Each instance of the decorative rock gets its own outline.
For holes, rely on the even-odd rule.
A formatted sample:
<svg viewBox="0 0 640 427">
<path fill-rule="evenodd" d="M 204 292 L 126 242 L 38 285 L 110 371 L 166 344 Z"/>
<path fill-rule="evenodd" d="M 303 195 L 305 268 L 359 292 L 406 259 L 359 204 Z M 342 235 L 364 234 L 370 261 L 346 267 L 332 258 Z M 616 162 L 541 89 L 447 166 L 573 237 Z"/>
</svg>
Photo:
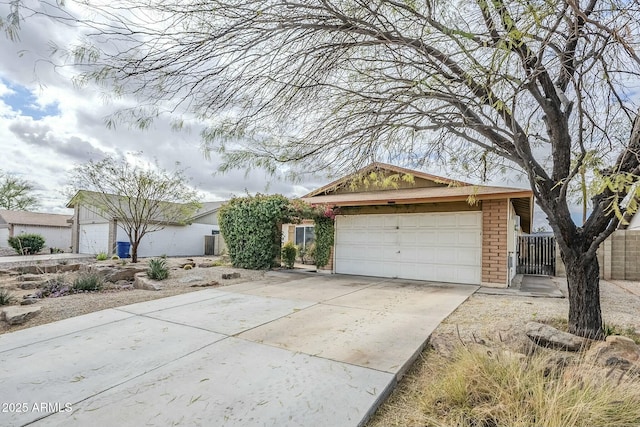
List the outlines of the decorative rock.
<svg viewBox="0 0 640 427">
<path fill-rule="evenodd" d="M 0 319 L 4 320 L 10 325 L 17 325 L 22 324 L 34 317 L 40 312 L 42 308 L 41 306 L 23 307 L 14 306 L 4 307 L 0 313 Z"/>
<path fill-rule="evenodd" d="M 607 337 L 605 342 L 599 342 L 591 347 L 586 356 L 587 360 L 591 360 L 600 365 L 608 367 L 615 367 L 627 369 L 634 364 L 640 364 L 640 347 L 632 340 L 626 337 L 613 335 Z"/>
<path fill-rule="evenodd" d="M 216 266 L 216 264 L 212 262 L 205 262 L 207 263 L 202 263 L 198 264 L 198 267 L 201 268 L 211 268 Z"/>
<path fill-rule="evenodd" d="M 40 300 L 37 298 L 24 298 L 20 303 L 20 305 L 31 305 L 36 303 Z"/>
<path fill-rule="evenodd" d="M 586 345 L 587 340 L 572 334 L 558 330 L 549 325 L 536 322 L 528 322 L 525 328 L 526 335 L 535 343 L 540 346 L 556 349 L 570 351 L 579 351 Z"/>
<path fill-rule="evenodd" d="M 42 275 L 36 274 L 24 274 L 17 277 L 18 282 L 19 281 L 26 282 L 38 281 L 42 280 Z"/>
<path fill-rule="evenodd" d="M 52 273 L 56 273 L 66 271 L 75 271 L 80 269 L 80 264 L 57 264 L 53 265 L 39 265 L 21 266 L 13 269 L 21 274 L 35 274 Z"/>
<path fill-rule="evenodd" d="M 138 267 L 127 267 L 120 269 L 116 269 L 116 271 L 104 277 L 106 281 L 115 282 L 122 280 L 132 281 L 137 273 L 145 272 L 148 268 Z"/>
<path fill-rule="evenodd" d="M 134 288 L 139 289 L 157 291 L 162 289 L 161 285 L 155 281 L 148 278 L 145 273 L 136 273 L 134 280 Z"/>
<path fill-rule="evenodd" d="M 524 324 L 520 322 L 507 321 L 496 324 L 488 338 L 495 343 L 499 343 L 499 345 L 510 349 L 518 353 L 527 355 L 531 355 L 535 353 L 537 347 L 527 336 L 524 332 Z"/>
<path fill-rule="evenodd" d="M 211 281 L 213 282 L 210 282 L 202 284 L 196 284 L 190 286 L 192 287 L 205 287 L 218 286 L 219 284 L 219 283 L 215 281 Z"/>
<path fill-rule="evenodd" d="M 47 283 L 47 280 L 41 280 L 37 282 L 31 281 L 29 281 L 20 283 L 19 288 L 20 288 L 24 290 L 29 290 L 39 288 L 43 285 Z"/>
<path fill-rule="evenodd" d="M 201 276 L 200 276 L 192 275 L 194 276 L 189 276 L 181 278 L 178 282 L 186 284 L 191 283 L 205 280 L 205 278 Z"/>
<path fill-rule="evenodd" d="M 223 274 L 222 275 L 222 279 L 227 280 L 232 279 L 236 279 L 241 277 L 240 273 L 236 272 L 233 273 Z"/>
</svg>

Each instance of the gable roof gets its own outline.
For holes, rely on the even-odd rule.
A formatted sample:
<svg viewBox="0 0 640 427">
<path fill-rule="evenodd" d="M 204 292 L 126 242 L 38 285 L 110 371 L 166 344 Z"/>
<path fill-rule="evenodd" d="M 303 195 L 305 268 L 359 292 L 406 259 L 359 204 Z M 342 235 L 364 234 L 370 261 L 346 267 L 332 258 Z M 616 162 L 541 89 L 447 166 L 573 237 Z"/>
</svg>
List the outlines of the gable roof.
<svg viewBox="0 0 640 427">
<path fill-rule="evenodd" d="M 190 217 L 185 221 L 188 223 L 193 221 L 193 220 L 207 215 L 218 210 L 226 201 L 219 201 L 215 202 L 208 202 L 200 203 L 200 208 Z M 90 195 L 93 194 L 101 194 L 95 191 L 85 190 L 79 190 L 70 200 L 67 204 L 67 208 L 73 208 L 75 205 L 78 198 L 82 193 Z M 164 202 L 168 205 L 182 206 L 183 204 L 171 202 Z M 114 198 L 119 197 L 114 194 L 107 194 L 107 196 Z M 178 224 L 170 221 L 169 223 L 174 224 Z M 162 222 L 162 219 L 157 219 Z"/>
<path fill-rule="evenodd" d="M 226 203 L 226 201 L 218 201 L 214 202 L 205 202 L 201 203 L 201 208 L 197 210 L 194 214 L 191 219 L 195 219 L 200 218 L 214 212 L 218 211 L 222 205 Z"/>
<path fill-rule="evenodd" d="M 0 219 L 5 222 L 3 223 L 10 224 L 31 225 L 36 226 L 67 227 L 71 226 L 70 222 L 68 222 L 72 217 L 71 215 L 40 213 L 24 211 L 0 210 Z"/>
<path fill-rule="evenodd" d="M 374 163 L 354 173 L 333 182 L 300 198 L 310 204 L 323 204 L 335 207 L 433 203 L 468 201 L 474 200 L 511 199 L 513 205 L 517 215 L 521 217 L 521 225 L 526 232 L 530 231 L 533 215 L 533 192 L 529 189 L 479 185 L 472 184 L 381 163 Z M 339 187 L 347 185 L 353 178 L 378 170 L 388 171 L 396 173 L 406 174 L 438 183 L 443 185 L 427 187 L 417 187 L 367 191 L 338 192 Z"/>
<path fill-rule="evenodd" d="M 355 172 L 332 182 L 303 196 L 303 198 L 312 197 L 322 194 L 326 194 L 346 185 L 355 178 L 369 174 L 378 171 L 387 171 L 396 174 L 410 175 L 414 177 L 454 187 L 467 186 L 473 185 L 466 182 L 438 176 L 419 171 L 409 169 L 379 162 L 375 162 Z"/>
</svg>

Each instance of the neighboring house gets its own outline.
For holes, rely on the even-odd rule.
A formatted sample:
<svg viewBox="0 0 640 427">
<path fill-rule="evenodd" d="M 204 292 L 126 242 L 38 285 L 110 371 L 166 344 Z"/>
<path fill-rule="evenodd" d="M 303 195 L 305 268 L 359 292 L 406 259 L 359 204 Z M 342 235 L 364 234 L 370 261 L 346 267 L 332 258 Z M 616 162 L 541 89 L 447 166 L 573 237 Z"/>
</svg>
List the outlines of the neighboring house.
<svg viewBox="0 0 640 427">
<path fill-rule="evenodd" d="M 529 233 L 533 219 L 533 192 L 526 189 L 474 185 L 381 163 L 375 163 L 352 175 L 339 179 L 302 197 L 305 202 L 337 208 L 335 239 L 331 269 L 336 273 L 471 284 L 495 287 L 507 287 L 515 274 L 516 237 L 520 232 Z M 355 176 L 366 176 L 373 172 L 380 178 L 406 175 L 413 176 L 413 182 L 397 181 L 396 188 L 381 188 L 374 185 L 353 184 Z M 309 224 L 301 224 L 299 228 L 285 227 L 286 240 L 297 240 L 300 233 L 303 239 Z"/>
<path fill-rule="evenodd" d="M 185 224 L 173 223 L 163 224 L 163 229 L 146 234 L 142 239 L 138 248 L 138 257 L 169 256 L 188 256 L 219 255 L 224 248 L 224 243 L 219 232 L 218 220 L 217 216 L 218 210 L 224 202 L 204 202 L 201 207 Z M 116 242 L 129 242 L 129 238 L 117 218 L 107 218 L 96 209 L 83 203 L 81 198 L 77 204 L 75 196 L 67 207 L 74 208 L 72 235 L 73 253 L 94 254 L 104 252 L 108 254 L 116 253 Z"/>
<path fill-rule="evenodd" d="M 7 241 L 9 237 L 13 237 L 22 234 L 39 234 L 44 237 L 46 247 L 53 248 L 57 248 L 67 252 L 71 250 L 71 225 L 70 221 L 72 217 L 68 215 L 41 213 L 22 211 L 0 210 L 0 247 L 5 248 L 9 246 Z"/>
</svg>

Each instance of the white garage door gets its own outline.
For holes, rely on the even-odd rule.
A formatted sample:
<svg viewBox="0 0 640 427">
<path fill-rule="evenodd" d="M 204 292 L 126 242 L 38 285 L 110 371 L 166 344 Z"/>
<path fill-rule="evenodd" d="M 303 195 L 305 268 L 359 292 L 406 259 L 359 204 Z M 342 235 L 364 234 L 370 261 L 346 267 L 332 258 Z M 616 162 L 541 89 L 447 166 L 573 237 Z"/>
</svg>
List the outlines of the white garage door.
<svg viewBox="0 0 640 427">
<path fill-rule="evenodd" d="M 110 253 L 108 246 L 109 234 L 109 224 L 87 224 L 85 225 L 80 225 L 79 236 L 79 253 L 86 254 L 97 254 L 101 252 Z"/>
<path fill-rule="evenodd" d="M 482 212 L 454 212 L 441 213 L 378 215 L 356 215 L 338 216 L 336 220 L 336 240 L 335 269 L 337 273 L 410 279 L 458 283 L 481 284 L 482 231 Z"/>
</svg>

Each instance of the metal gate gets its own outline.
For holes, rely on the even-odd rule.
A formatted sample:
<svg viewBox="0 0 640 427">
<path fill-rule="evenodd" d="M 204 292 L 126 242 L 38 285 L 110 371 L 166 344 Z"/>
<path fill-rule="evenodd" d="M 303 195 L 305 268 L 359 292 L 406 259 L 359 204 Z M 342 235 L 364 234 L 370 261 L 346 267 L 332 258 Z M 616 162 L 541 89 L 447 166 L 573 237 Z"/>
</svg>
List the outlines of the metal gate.
<svg viewBox="0 0 640 427">
<path fill-rule="evenodd" d="M 521 274 L 547 275 L 551 276 L 555 275 L 556 247 L 555 237 L 549 232 L 544 234 L 540 234 L 522 235 L 518 236 L 517 253 L 517 264 L 516 273 Z"/>
</svg>

